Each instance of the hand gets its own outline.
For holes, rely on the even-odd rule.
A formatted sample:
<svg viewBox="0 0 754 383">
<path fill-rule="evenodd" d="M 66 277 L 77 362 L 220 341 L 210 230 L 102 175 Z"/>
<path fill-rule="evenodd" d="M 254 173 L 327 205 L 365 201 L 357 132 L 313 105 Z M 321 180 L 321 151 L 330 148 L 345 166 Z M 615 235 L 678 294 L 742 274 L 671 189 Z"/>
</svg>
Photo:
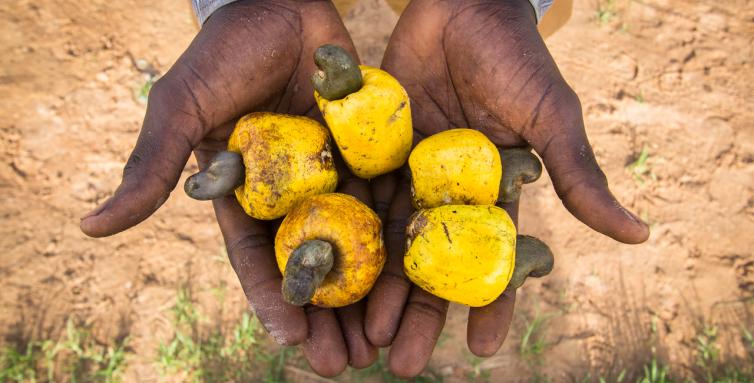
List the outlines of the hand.
<svg viewBox="0 0 754 383">
<path fill-rule="evenodd" d="M 144 220 L 163 204 L 176 184 L 193 149 L 202 170 L 218 150 L 224 150 L 236 120 L 245 114 L 254 111 L 267 111 L 319 117 L 309 79 L 314 70 L 313 51 L 324 43 L 338 44 L 355 53 L 352 43 L 332 3 L 328 1 L 271 1 L 239 1 L 223 7 L 212 15 L 186 51 L 169 71 L 152 88 L 142 129 L 135 147 L 124 169 L 122 182 L 112 197 L 82 219 L 81 230 L 92 237 L 108 236 L 127 229 Z M 264 326 L 277 342 L 284 345 L 303 344 L 304 353 L 316 373 L 330 376 L 340 373 L 349 362 L 356 367 L 366 367 L 376 359 L 376 350 L 366 339 L 363 330 L 364 304 L 360 303 L 337 310 L 293 306 L 283 301 L 281 294 L 281 276 L 276 264 L 273 248 L 275 225 L 247 217 L 233 196 L 212 202 L 227 248 L 230 259 L 252 308 Z M 341 179 L 341 191 L 355 195 L 368 204 L 371 200 L 367 184 L 351 178 Z"/>
<path fill-rule="evenodd" d="M 593 229 L 625 243 L 640 243 L 648 238 L 648 227 L 620 205 L 609 191 L 606 179 L 599 167 L 586 137 L 580 103 L 577 97 L 561 76 L 537 30 L 534 12 L 527 0 L 450 2 L 446 1 L 414 0 L 404 12 L 391 38 L 382 65 L 401 82 L 410 95 L 415 131 L 419 138 L 451 128 L 470 127 L 481 131 L 500 147 L 531 146 L 542 158 L 558 195 L 570 213 Z M 380 346 L 392 345 L 388 361 L 390 369 L 398 376 L 407 377 L 418 375 L 427 363 L 444 323 L 448 303 L 410 284 L 401 270 L 406 221 L 412 210 L 407 184 L 395 186 L 395 182 L 386 176 L 372 187 L 376 206 L 385 206 L 392 199 L 387 216 L 386 235 L 389 257 L 385 270 L 370 294 L 365 323 L 367 336 L 373 344 Z M 490 356 L 500 348 L 511 322 L 516 292 L 506 291 L 500 298 L 486 307 L 469 309 L 467 341 L 470 350 L 478 356 Z M 506 206 L 506 210 L 515 218 L 518 206 Z"/>
</svg>

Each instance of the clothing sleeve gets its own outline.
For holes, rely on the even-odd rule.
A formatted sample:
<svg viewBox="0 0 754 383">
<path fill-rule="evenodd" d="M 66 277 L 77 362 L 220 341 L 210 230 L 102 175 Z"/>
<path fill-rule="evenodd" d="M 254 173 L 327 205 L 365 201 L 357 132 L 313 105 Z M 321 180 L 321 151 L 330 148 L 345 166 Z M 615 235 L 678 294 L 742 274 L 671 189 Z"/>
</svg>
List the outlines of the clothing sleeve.
<svg viewBox="0 0 754 383">
<path fill-rule="evenodd" d="M 212 13 L 221 7 L 228 4 L 233 2 L 237 0 L 192 0 L 192 5 L 196 16 L 198 20 L 200 25 L 201 25 L 209 18 Z"/>
<path fill-rule="evenodd" d="M 534 9 L 536 15 L 537 23 L 539 22 L 546 12 L 552 5 L 554 0 L 529 0 Z"/>
<path fill-rule="evenodd" d="M 192 5 L 196 16 L 201 26 L 206 21 L 212 13 L 224 5 L 234 2 L 235 0 L 192 0 Z M 529 0 L 534 9 L 537 21 L 539 22 L 547 10 L 551 7 L 554 0 Z"/>
</svg>

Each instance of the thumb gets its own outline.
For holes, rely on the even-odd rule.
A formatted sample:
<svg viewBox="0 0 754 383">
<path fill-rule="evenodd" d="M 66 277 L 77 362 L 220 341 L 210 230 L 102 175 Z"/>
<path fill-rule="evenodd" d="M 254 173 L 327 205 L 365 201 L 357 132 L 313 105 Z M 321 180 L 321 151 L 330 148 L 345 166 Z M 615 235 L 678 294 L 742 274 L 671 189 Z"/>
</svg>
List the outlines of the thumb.
<svg viewBox="0 0 754 383">
<path fill-rule="evenodd" d="M 164 105 L 170 98 L 170 91 L 165 89 L 165 83 L 158 81 L 152 89 L 144 123 L 136 144 L 125 166 L 121 183 L 112 196 L 98 207 L 81 218 L 80 227 L 85 234 L 94 237 L 104 237 L 123 231 L 145 220 L 165 202 L 176 185 L 192 150 L 192 146 L 189 132 L 198 131 L 199 127 L 194 118 L 186 115 L 165 113 Z"/>
<path fill-rule="evenodd" d="M 574 92 L 567 87 L 567 94 L 559 98 L 561 102 L 558 107 L 559 112 L 555 118 L 547 118 L 540 122 L 545 125 L 536 132 L 547 132 L 547 134 L 537 134 L 532 137 L 528 137 L 536 152 L 541 156 L 551 178 L 556 192 L 566 207 L 575 217 L 595 230 L 624 243 L 635 244 L 645 242 L 649 235 L 648 226 L 619 203 L 609 189 L 606 177 L 597 162 L 585 132 L 580 103 Z"/>
</svg>

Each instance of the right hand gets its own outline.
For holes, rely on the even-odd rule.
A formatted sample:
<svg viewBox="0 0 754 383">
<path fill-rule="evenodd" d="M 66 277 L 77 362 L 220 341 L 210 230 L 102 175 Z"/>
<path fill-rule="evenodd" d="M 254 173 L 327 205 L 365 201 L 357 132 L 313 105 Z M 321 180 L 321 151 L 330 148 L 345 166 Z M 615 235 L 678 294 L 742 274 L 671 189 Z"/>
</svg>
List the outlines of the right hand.
<svg viewBox="0 0 754 383">
<path fill-rule="evenodd" d="M 313 53 L 321 44 L 332 43 L 344 47 L 356 57 L 352 42 L 334 6 L 328 1 L 259 1 L 236 1 L 219 9 L 208 19 L 187 50 L 151 90 L 142 130 L 123 172 L 123 178 L 114 195 L 80 220 L 81 231 L 92 237 L 104 237 L 123 231 L 145 220 L 165 202 L 176 185 L 193 150 L 202 170 L 218 150 L 224 150 L 235 123 L 241 116 L 253 111 L 270 111 L 319 118 L 309 77 L 315 72 Z M 328 377 L 340 373 L 348 363 L 357 368 L 369 366 L 377 357 L 376 349 L 367 340 L 363 331 L 364 306 L 362 302 L 336 310 L 294 306 L 283 301 L 281 293 L 281 275 L 276 264 L 273 246 L 275 225 L 253 219 L 246 215 L 233 196 L 212 201 L 232 265 L 251 306 L 264 326 L 277 342 L 283 345 L 303 344 L 304 354 L 315 372 Z M 341 171 L 341 192 L 350 193 L 370 205 L 371 199 L 367 183 Z"/>
<path fill-rule="evenodd" d="M 451 128 L 466 127 L 480 130 L 501 148 L 532 146 L 543 160 L 559 197 L 574 216 L 595 230 L 625 243 L 642 243 L 650 235 L 646 224 L 622 207 L 609 191 L 606 178 L 596 161 L 586 136 L 580 103 L 576 95 L 561 76 L 537 29 L 534 12 L 528 0 L 484 1 L 480 0 L 452 1 L 413 0 L 401 17 L 392 35 L 383 60 L 383 67 L 400 81 L 410 95 L 415 137 L 422 138 Z M 387 216 L 385 232 L 388 258 L 384 271 L 370 293 L 365 326 L 370 341 L 379 346 L 392 345 L 388 359 L 389 369 L 401 377 L 411 377 L 420 373 L 428 362 L 445 321 L 449 303 L 411 284 L 403 272 L 403 256 L 405 245 L 405 226 L 413 210 L 408 184 L 396 186 L 390 177 L 383 177 L 372 187 L 376 204 Z M 512 320 L 516 292 L 508 290 L 486 307 L 470 308 L 467 330 L 467 341 L 470 351 L 479 356 L 492 356 L 502 345 Z M 504 206 L 515 220 L 517 204 Z"/>
</svg>

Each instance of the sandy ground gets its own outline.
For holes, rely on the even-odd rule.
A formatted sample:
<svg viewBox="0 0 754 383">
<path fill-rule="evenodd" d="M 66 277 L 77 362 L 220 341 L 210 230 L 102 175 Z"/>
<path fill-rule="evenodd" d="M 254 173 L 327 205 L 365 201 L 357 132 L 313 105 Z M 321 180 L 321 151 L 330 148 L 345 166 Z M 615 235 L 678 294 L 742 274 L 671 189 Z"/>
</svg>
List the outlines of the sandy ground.
<svg viewBox="0 0 754 383">
<path fill-rule="evenodd" d="M 502 351 L 483 362 L 469 358 L 465 346 L 465 308 L 453 305 L 442 340 L 429 366 L 450 381 L 473 380 L 474 372 L 493 381 L 524 381 L 545 377 L 558 382 L 598 376 L 616 377 L 623 369 L 633 374 L 655 356 L 669 365 L 676 376 L 698 378 L 699 338 L 713 328 L 721 362 L 744 363 L 754 352 L 745 346 L 744 329 L 754 333 L 754 116 L 754 7 L 751 1 L 608 1 L 577 0 L 571 21 L 547 41 L 562 72 L 582 99 L 589 136 L 617 197 L 652 224 L 652 238 L 641 246 L 622 245 L 591 231 L 566 213 L 546 176 L 525 190 L 521 210 L 521 231 L 545 239 L 556 253 L 556 270 L 546 279 L 526 284 L 519 297 L 516 322 Z M 189 286 L 205 308 L 214 306 L 212 290 L 226 285 L 225 314 L 213 319 L 220 323 L 236 319 L 247 305 L 226 259 L 209 204 L 196 202 L 177 191 L 157 214 L 131 231 L 103 240 L 87 239 L 78 229 L 78 217 L 108 196 L 118 183 L 122 167 L 137 136 L 146 105 L 137 97 L 151 70 L 135 63 L 144 59 L 157 73 L 166 71 L 198 30 L 187 5 L 173 1 L 42 1 L 11 0 L 0 2 L 0 95 L 0 250 L 0 346 L 59 336 L 69 316 L 90 328 L 100 342 L 129 335 L 131 356 L 124 375 L 127 381 L 160 381 L 154 366 L 157 344 L 171 335 L 170 312 L 178 287 Z M 360 0 L 345 18 L 365 62 L 376 65 L 397 16 L 383 0 Z M 520 344 L 528 320 L 546 318 L 540 332 L 546 345 L 536 359 L 521 357 Z M 644 150 L 648 155 L 643 174 L 628 167 Z M 190 163 L 183 176 L 196 170 Z"/>
</svg>

